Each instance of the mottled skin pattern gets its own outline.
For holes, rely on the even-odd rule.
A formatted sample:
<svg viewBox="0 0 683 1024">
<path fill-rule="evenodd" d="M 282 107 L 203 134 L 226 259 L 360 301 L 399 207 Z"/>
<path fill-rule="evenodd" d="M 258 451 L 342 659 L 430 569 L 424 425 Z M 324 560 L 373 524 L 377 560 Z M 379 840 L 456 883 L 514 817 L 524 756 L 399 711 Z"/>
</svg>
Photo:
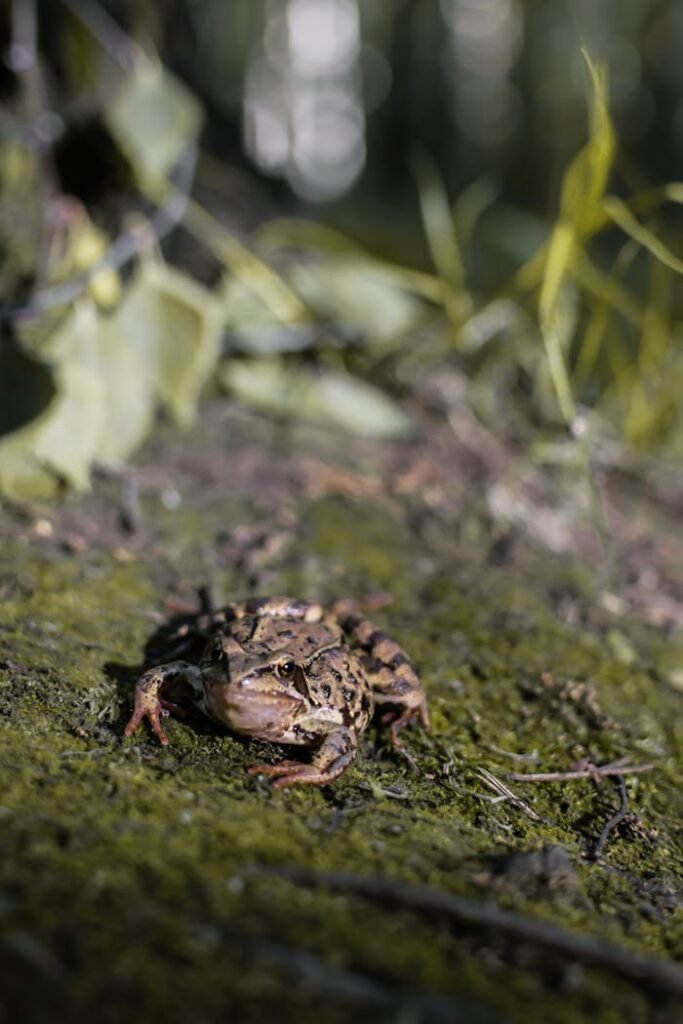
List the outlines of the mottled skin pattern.
<svg viewBox="0 0 683 1024">
<path fill-rule="evenodd" d="M 141 676 L 136 686 L 134 711 L 124 731 L 129 737 L 146 718 L 161 744 L 168 744 L 160 719 L 170 714 L 183 715 L 183 708 L 164 697 L 169 686 L 181 683 L 188 687 L 195 705 L 210 717 L 238 733 L 283 744 L 314 747 L 310 763 L 287 759 L 275 765 L 255 765 L 249 772 L 273 776 L 275 787 L 301 783 L 322 785 L 336 778 L 354 760 L 359 738 L 377 708 L 382 714 L 382 722 L 389 725 L 392 742 L 399 747 L 398 731 L 415 716 L 427 730 L 429 722 L 425 696 L 413 665 L 399 646 L 358 612 L 353 602 L 341 601 L 327 611 L 320 604 L 273 596 L 230 605 L 210 619 L 211 635 L 198 665 L 178 660 L 149 670 Z"/>
</svg>

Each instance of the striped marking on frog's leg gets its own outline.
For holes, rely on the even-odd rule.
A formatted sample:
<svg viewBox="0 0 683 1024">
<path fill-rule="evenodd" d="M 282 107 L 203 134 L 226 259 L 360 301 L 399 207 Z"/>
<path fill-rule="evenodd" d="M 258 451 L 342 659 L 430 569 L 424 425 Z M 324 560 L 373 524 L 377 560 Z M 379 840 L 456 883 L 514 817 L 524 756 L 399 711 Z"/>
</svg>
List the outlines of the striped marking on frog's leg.
<svg viewBox="0 0 683 1024">
<path fill-rule="evenodd" d="M 233 619 L 241 619 L 247 616 L 285 618 L 314 623 L 320 622 L 324 615 L 324 609 L 319 603 L 279 596 L 272 597 L 256 597 L 250 598 L 243 602 L 237 602 L 227 605 L 225 611 L 228 617 L 223 621 L 229 621 Z"/>
<path fill-rule="evenodd" d="M 368 619 L 354 611 L 345 611 L 342 603 L 337 606 L 337 620 L 350 643 L 358 645 L 362 649 L 365 673 L 373 691 L 375 704 L 379 709 L 386 708 L 382 721 L 390 726 L 391 743 L 399 747 L 398 731 L 413 718 L 418 718 L 425 729 L 429 729 L 429 718 L 425 694 L 418 675 L 411 661 L 400 646 Z"/>
</svg>

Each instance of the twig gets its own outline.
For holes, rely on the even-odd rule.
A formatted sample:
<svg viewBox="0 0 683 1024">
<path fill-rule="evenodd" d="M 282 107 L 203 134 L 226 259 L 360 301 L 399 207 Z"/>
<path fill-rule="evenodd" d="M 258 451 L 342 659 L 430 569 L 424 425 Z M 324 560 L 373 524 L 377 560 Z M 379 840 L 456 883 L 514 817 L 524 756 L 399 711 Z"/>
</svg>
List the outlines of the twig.
<svg viewBox="0 0 683 1024">
<path fill-rule="evenodd" d="M 527 754 L 523 754 L 503 749 L 491 743 L 483 744 L 483 746 L 487 749 L 502 756 L 504 756 L 517 761 L 529 763 L 537 763 L 539 759 L 539 755 L 537 751 L 533 751 Z"/>
<path fill-rule="evenodd" d="M 303 323 L 310 318 L 309 310 L 291 287 L 273 268 L 242 242 L 202 205 L 188 197 L 184 217 L 184 228 L 212 252 L 241 283 L 261 299 L 276 319 L 283 324 Z"/>
<path fill-rule="evenodd" d="M 624 763 L 625 758 L 603 766 L 588 765 L 562 772 L 528 773 L 507 773 L 506 778 L 512 781 L 539 782 L 568 781 L 590 778 L 614 776 L 619 776 L 627 774 L 638 774 L 653 770 L 654 764 L 648 764 L 629 766 Z"/>
<path fill-rule="evenodd" d="M 618 809 L 608 820 L 602 830 L 590 854 L 590 860 L 598 860 L 601 855 L 609 837 L 612 832 L 625 817 L 628 811 L 628 799 L 625 782 L 623 777 L 619 775 L 616 780 L 619 791 L 620 801 L 620 805 Z"/>
<path fill-rule="evenodd" d="M 121 27 L 103 6 L 93 0 L 64 0 L 65 4 L 72 12 L 87 28 L 102 48 L 119 66 L 125 72 L 133 71 L 140 52 L 140 46 Z"/>
<path fill-rule="evenodd" d="M 55 122 L 62 124 L 54 113 L 47 109 L 45 79 L 38 48 L 38 11 L 37 0 L 12 0 L 12 37 L 7 60 L 22 85 L 26 117 L 32 147 L 36 153 L 41 207 L 43 212 L 42 222 L 39 229 L 36 277 L 38 281 L 44 276 L 51 235 L 50 220 L 51 204 L 60 191 L 52 153 L 52 143 L 54 138 Z"/>
<path fill-rule="evenodd" d="M 197 143 L 192 140 L 178 162 L 175 183 L 150 219 L 147 232 L 138 228 L 122 233 L 109 247 L 101 259 L 89 267 L 87 271 L 66 281 L 34 291 L 30 298 L 2 304 L 0 308 L 0 322 L 38 316 L 50 310 L 65 306 L 84 292 L 93 278 L 104 270 L 119 270 L 148 246 L 151 236 L 156 243 L 164 238 L 185 216 L 197 161 Z M 64 0 L 68 7 L 87 27 L 102 47 L 125 72 L 131 73 L 140 57 L 140 47 L 96 0 Z M 40 70 L 37 64 L 37 15 L 36 0 L 14 0 L 15 27 L 14 58 L 19 65 L 17 72 L 38 77 Z M 41 166 L 45 166 L 47 141 L 35 126 L 31 135 L 41 155 Z M 39 76 L 32 90 L 34 108 L 41 93 Z"/>
<path fill-rule="evenodd" d="M 27 299 L 3 304 L 0 308 L 0 321 L 34 317 L 56 308 L 64 306 L 76 299 L 88 286 L 91 280 L 104 270 L 118 270 L 149 246 L 151 236 L 157 243 L 177 226 L 184 216 L 193 180 L 197 157 L 197 144 L 193 141 L 180 159 L 176 172 L 179 181 L 169 194 L 168 198 L 151 217 L 146 231 L 141 231 L 139 227 L 123 233 L 115 240 L 100 260 L 90 266 L 86 272 L 61 283 L 37 290 Z"/>
<path fill-rule="evenodd" d="M 479 800 L 492 804 L 502 803 L 508 799 L 505 795 L 492 796 L 477 791 L 468 787 L 462 786 L 447 778 L 445 784 L 449 790 L 467 796 L 471 796 Z"/>
<path fill-rule="evenodd" d="M 545 823 L 543 818 L 535 811 L 523 800 L 515 794 L 499 779 L 489 771 L 483 768 L 477 768 L 477 775 L 494 791 L 499 794 L 501 798 L 509 801 L 527 814 L 532 820 Z"/>
<path fill-rule="evenodd" d="M 490 903 L 482 904 L 468 898 L 425 887 L 406 884 L 394 879 L 330 872 L 315 872 L 307 869 L 288 867 L 248 866 L 244 874 L 280 876 L 295 885 L 327 887 L 334 890 L 348 892 L 395 907 L 406 908 L 425 915 L 443 918 L 454 924 L 506 935 L 510 938 L 536 944 L 561 956 L 613 972 L 633 982 L 655 990 L 683 997 L 683 967 L 673 962 L 628 950 L 600 938 L 566 931 L 548 921 L 526 917 L 516 912 L 502 909 Z"/>
<path fill-rule="evenodd" d="M 383 787 L 377 785 L 373 786 L 368 784 L 362 783 L 360 788 L 370 793 L 374 796 L 380 795 L 392 799 L 400 801 L 409 801 L 414 799 L 410 793 L 400 792 L 394 789 Z"/>
<path fill-rule="evenodd" d="M 124 474 L 121 478 L 118 516 L 120 525 L 124 532 L 131 535 L 139 533 L 142 526 L 142 516 L 138 480 L 131 474 Z"/>
<path fill-rule="evenodd" d="M 317 1019 L 326 1020 L 325 1010 L 328 1005 L 354 1007 L 358 1010 L 375 1008 L 385 1020 L 385 1011 L 389 1011 L 391 1020 L 429 1024 L 451 1024 L 456 1021 L 467 1021 L 473 1024 L 494 1024 L 499 1018 L 477 1003 L 457 994 L 448 995 L 413 987 L 402 980 L 381 979 L 377 971 L 362 970 L 352 966 L 326 960 L 317 952 L 293 945 L 274 942 L 236 932 L 223 932 L 222 941 L 249 956 L 250 960 L 266 965 L 271 973 L 275 969 L 290 975 L 303 990 L 324 1001 Z"/>
</svg>

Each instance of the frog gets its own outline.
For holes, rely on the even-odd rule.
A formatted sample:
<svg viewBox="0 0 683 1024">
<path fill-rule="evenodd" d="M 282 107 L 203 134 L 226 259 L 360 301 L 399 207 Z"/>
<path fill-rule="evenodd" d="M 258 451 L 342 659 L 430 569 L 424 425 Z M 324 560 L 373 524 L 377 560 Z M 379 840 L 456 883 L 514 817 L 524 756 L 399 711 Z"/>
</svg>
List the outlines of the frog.
<svg viewBox="0 0 683 1024">
<path fill-rule="evenodd" d="M 402 648 L 363 614 L 356 602 L 342 599 L 327 609 L 321 603 L 285 597 L 257 597 L 230 604 L 212 615 L 205 629 L 208 638 L 198 664 L 178 659 L 144 671 L 136 685 L 133 711 L 123 733 L 130 738 L 145 719 L 159 743 L 165 747 L 169 741 L 161 722 L 170 715 L 184 718 L 184 706 L 169 698 L 168 691 L 182 685 L 192 704 L 209 718 L 241 735 L 288 746 L 312 748 L 310 760 L 285 759 L 273 764 L 254 764 L 248 773 L 268 777 L 276 788 L 299 784 L 323 786 L 339 777 L 355 759 L 360 738 L 377 711 L 393 745 L 401 749 L 400 730 L 415 718 L 426 731 L 430 723 L 425 693 L 414 665 Z"/>
</svg>

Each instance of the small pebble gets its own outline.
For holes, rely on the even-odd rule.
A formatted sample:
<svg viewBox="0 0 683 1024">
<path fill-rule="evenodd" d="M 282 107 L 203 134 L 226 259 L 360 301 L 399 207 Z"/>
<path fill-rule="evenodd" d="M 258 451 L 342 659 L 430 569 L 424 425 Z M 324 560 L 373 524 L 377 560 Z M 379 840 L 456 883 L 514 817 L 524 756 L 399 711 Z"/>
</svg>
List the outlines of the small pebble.
<svg viewBox="0 0 683 1024">
<path fill-rule="evenodd" d="M 32 528 L 34 535 L 41 538 L 47 538 L 52 536 L 54 532 L 52 524 L 47 518 L 40 518 L 35 521 Z"/>
</svg>

